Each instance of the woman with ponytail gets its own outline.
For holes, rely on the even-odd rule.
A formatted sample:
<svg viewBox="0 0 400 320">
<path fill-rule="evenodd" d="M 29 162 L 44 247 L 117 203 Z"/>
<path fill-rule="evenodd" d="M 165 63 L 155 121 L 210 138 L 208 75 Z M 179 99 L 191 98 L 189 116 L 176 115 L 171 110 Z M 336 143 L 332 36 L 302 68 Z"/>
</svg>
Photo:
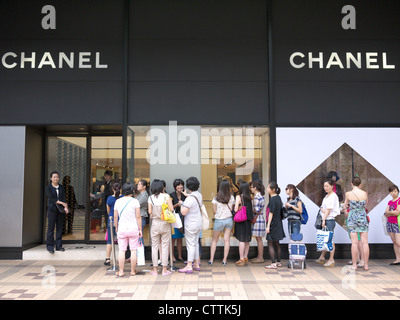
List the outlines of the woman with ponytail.
<svg viewBox="0 0 400 320">
<path fill-rule="evenodd" d="M 285 238 L 282 221 L 282 208 L 283 206 L 282 201 L 279 195 L 281 190 L 278 185 L 275 181 L 271 181 L 267 187 L 267 193 L 271 196 L 268 206 L 269 211 L 268 215 L 266 231 L 267 235 L 266 238 L 268 242 L 269 253 L 272 261 L 271 265 L 266 266 L 267 269 L 275 269 L 282 266 L 281 261 L 281 250 L 280 246 L 279 241 Z"/>
<path fill-rule="evenodd" d="M 107 199 L 107 211 L 108 215 L 107 228 L 107 235 L 106 242 L 107 240 L 106 251 L 106 258 L 104 264 L 106 265 L 110 265 L 110 259 L 112 248 L 111 235 L 110 216 L 112 221 L 113 221 L 114 215 L 114 207 L 116 200 L 120 197 L 121 193 L 121 186 L 120 182 L 116 181 L 114 181 L 111 186 L 112 186 L 113 195 L 109 196 Z M 113 224 L 112 230 L 114 238 L 114 241 L 116 238 L 116 234 L 114 225 Z"/>
</svg>

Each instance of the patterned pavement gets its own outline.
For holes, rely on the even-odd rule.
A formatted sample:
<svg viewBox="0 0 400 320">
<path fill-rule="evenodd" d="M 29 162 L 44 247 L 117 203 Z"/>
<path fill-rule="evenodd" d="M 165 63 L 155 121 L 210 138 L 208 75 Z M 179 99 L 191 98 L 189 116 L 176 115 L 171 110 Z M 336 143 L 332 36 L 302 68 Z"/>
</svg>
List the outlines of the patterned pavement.
<svg viewBox="0 0 400 320">
<path fill-rule="evenodd" d="M 264 269 L 265 264 L 250 264 L 239 268 L 230 260 L 225 268 L 216 260 L 213 266 L 208 266 L 206 261 L 202 261 L 201 271 L 190 274 L 183 274 L 176 272 L 168 276 L 154 276 L 149 273 L 151 268 L 148 260 L 146 266 L 138 267 L 139 275 L 129 276 L 130 264 L 125 264 L 125 277 L 117 278 L 114 272 L 107 271 L 108 267 L 103 265 L 103 261 L 85 261 L 79 260 L 69 261 L 48 261 L 2 260 L 0 264 L 0 300 L 199 300 L 368 300 L 400 300 L 400 266 L 389 266 L 390 260 L 371 260 L 369 271 L 360 270 L 354 271 L 347 268 L 345 260 L 336 260 L 336 266 L 332 268 L 325 268 L 308 259 L 306 269 L 293 271 L 285 266 L 274 270 Z M 184 267 L 182 263 L 176 267 Z"/>
</svg>

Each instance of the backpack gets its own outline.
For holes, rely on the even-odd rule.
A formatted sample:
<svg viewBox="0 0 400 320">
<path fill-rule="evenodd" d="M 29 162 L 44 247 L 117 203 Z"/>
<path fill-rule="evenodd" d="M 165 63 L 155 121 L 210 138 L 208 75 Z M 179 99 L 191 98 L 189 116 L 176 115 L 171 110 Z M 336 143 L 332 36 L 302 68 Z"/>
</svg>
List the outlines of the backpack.
<svg viewBox="0 0 400 320">
<path fill-rule="evenodd" d="M 302 212 L 300 216 L 301 216 L 301 222 L 302 224 L 306 224 L 308 220 L 308 213 L 305 206 L 303 200 L 302 203 Z"/>
</svg>

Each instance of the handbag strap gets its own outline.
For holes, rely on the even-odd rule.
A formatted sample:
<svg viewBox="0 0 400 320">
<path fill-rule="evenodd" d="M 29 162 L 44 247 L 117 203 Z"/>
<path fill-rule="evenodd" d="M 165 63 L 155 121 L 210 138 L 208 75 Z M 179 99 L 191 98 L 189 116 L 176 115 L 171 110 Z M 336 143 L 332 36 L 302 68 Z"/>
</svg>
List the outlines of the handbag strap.
<svg viewBox="0 0 400 320">
<path fill-rule="evenodd" d="M 196 200 L 198 204 L 200 210 L 200 214 L 202 212 L 199 200 L 198 201 L 197 197 L 191 194 L 190 196 L 193 196 Z"/>
<path fill-rule="evenodd" d="M 132 197 L 125 205 L 119 214 L 119 219 L 120 219 L 124 210 L 129 203 L 132 199 Z"/>
</svg>

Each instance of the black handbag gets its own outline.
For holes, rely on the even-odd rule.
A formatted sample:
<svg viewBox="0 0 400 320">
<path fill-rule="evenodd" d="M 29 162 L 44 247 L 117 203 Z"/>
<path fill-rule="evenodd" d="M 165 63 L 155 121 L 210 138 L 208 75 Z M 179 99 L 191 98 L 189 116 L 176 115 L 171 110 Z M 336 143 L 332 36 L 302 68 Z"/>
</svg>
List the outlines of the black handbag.
<svg viewBox="0 0 400 320">
<path fill-rule="evenodd" d="M 322 217 L 320 213 L 320 209 L 318 212 L 314 226 L 317 229 L 321 230 L 322 228 Z"/>
<path fill-rule="evenodd" d="M 56 203 L 55 204 L 59 212 L 63 214 L 64 212 L 65 214 L 65 210 L 64 206 Z"/>
</svg>

